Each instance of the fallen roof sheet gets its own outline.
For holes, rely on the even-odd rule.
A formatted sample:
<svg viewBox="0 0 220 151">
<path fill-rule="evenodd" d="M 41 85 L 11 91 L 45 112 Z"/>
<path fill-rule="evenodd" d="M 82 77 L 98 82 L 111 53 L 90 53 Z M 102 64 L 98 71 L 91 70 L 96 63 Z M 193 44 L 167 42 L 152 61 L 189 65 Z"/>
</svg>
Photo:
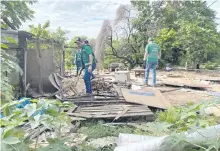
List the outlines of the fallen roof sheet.
<svg viewBox="0 0 220 151">
<path fill-rule="evenodd" d="M 147 87 L 140 90 L 134 91 L 126 89 L 122 89 L 122 93 L 126 101 L 129 102 L 140 104 L 141 104 L 154 107 L 163 109 L 167 109 L 167 108 L 172 105 L 167 101 L 166 100 L 164 96 L 163 96 L 159 90 L 152 88 L 147 88 Z"/>
</svg>

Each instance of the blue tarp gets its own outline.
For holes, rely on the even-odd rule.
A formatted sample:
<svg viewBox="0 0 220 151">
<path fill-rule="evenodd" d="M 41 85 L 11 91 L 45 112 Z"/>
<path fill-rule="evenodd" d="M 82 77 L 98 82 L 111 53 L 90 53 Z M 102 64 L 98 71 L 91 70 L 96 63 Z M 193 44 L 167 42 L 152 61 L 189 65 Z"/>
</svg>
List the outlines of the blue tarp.
<svg viewBox="0 0 220 151">
<path fill-rule="evenodd" d="M 32 103 L 30 98 L 22 98 L 16 101 L 18 101 L 24 100 L 24 99 L 26 100 L 16 105 L 17 108 L 23 108 L 27 105 Z M 41 111 L 37 111 L 31 115 L 34 116 L 39 114 L 42 115 L 44 113 L 43 110 L 39 110 Z M 3 113 L 1 113 L 0 115 L 0 119 L 1 118 L 5 117 Z"/>
<path fill-rule="evenodd" d="M 23 100 L 21 99 L 26 99 L 25 100 L 26 101 L 21 102 L 21 103 L 16 105 L 17 108 L 24 108 L 27 104 L 31 104 L 31 100 L 30 102 L 31 99 L 29 98 L 25 98 L 27 99 L 23 98 L 22 98 L 19 100 L 17 101 Z"/>
</svg>

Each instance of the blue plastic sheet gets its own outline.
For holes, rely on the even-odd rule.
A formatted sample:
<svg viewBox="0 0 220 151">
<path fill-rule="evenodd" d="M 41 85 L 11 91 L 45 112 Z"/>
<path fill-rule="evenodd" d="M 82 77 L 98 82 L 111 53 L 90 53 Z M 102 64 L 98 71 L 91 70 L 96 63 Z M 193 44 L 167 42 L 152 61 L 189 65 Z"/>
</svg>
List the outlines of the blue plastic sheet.
<svg viewBox="0 0 220 151">
<path fill-rule="evenodd" d="M 16 105 L 17 108 L 23 108 L 27 105 L 32 103 L 30 98 L 22 98 L 16 101 L 18 101 L 24 100 L 24 101 Z M 32 114 L 32 116 L 35 116 L 39 114 L 41 115 L 44 114 L 44 111 L 42 110 L 38 111 L 37 111 Z M 0 113 L 0 118 L 4 118 L 5 117 L 3 113 Z"/>
<path fill-rule="evenodd" d="M 19 100 L 17 101 L 23 100 L 21 99 L 26 99 L 25 100 L 26 101 L 21 102 L 21 103 L 16 105 L 17 108 L 24 108 L 27 104 L 31 104 L 31 100 L 30 102 L 31 99 L 29 98 L 25 98 L 27 99 L 23 98 L 22 98 Z"/>
<path fill-rule="evenodd" d="M 4 116 L 2 112 L 0 115 L 0 118 L 3 118 Z"/>
</svg>

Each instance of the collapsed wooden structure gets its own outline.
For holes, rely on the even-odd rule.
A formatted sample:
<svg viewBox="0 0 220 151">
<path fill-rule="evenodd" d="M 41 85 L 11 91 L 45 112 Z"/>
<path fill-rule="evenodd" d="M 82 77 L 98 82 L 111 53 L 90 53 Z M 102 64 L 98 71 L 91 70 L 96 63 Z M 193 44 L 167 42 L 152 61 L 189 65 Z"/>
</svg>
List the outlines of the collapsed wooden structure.
<svg viewBox="0 0 220 151">
<path fill-rule="evenodd" d="M 30 92 L 29 96 L 35 94 L 35 96 L 39 96 L 39 93 L 42 97 L 46 93 L 51 93 L 55 90 L 48 79 L 49 75 L 55 72 L 64 75 L 65 53 L 65 48 L 64 43 L 61 43 L 52 39 L 45 39 L 39 38 L 32 34 L 28 32 L 24 31 L 4 30 L 2 28 L 2 43 L 9 45 L 7 52 L 15 58 L 14 61 L 19 64 L 20 68 L 22 69 L 23 73 L 22 75 L 16 71 L 11 74 L 6 76 L 10 79 L 12 85 L 15 86 L 15 93 L 18 93 L 19 96 L 28 96 L 29 91 Z M 14 44 L 8 41 L 5 37 L 12 37 L 18 44 Z"/>
<path fill-rule="evenodd" d="M 153 113 L 148 107 L 149 106 L 142 105 L 132 104 L 124 102 L 125 103 L 116 104 L 98 105 L 79 106 L 78 108 L 71 112 L 68 112 L 68 115 L 74 117 L 87 118 L 91 118 L 100 119 L 98 118 L 112 119 L 117 120 L 122 117 L 137 117 L 135 116 L 141 117 L 139 116 L 153 117 L 154 114 Z"/>
</svg>

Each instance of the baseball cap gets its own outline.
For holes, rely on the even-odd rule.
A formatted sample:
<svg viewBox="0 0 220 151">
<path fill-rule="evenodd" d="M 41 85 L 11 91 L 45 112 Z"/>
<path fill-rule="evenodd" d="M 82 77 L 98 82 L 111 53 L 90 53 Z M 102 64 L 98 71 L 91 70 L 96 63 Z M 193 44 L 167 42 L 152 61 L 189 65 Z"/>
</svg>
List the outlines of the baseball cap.
<svg viewBox="0 0 220 151">
<path fill-rule="evenodd" d="M 84 44 L 89 44 L 88 40 L 83 41 L 86 43 Z"/>
<path fill-rule="evenodd" d="M 82 42 L 84 41 L 79 37 L 78 37 L 76 41 L 75 42 L 75 43 Z"/>
</svg>

